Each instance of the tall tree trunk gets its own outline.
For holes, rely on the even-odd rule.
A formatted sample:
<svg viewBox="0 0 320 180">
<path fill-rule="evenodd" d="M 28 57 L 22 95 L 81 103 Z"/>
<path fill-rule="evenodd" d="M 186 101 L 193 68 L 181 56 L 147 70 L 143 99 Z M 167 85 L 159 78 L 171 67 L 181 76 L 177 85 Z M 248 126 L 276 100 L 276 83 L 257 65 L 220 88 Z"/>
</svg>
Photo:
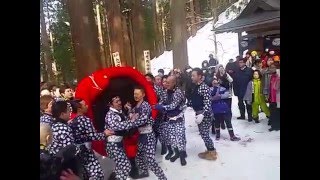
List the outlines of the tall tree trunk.
<svg viewBox="0 0 320 180">
<path fill-rule="evenodd" d="M 152 2 L 152 6 L 153 20 L 153 29 L 155 33 L 154 44 L 154 51 L 155 57 L 158 57 L 159 55 L 160 50 L 159 47 L 159 34 L 160 34 L 159 32 L 157 20 L 159 18 L 158 16 L 156 4 L 157 0 L 153 0 Z"/>
<path fill-rule="evenodd" d="M 137 69 L 141 72 L 145 73 L 145 67 L 144 56 L 143 51 L 146 50 L 145 43 L 146 45 L 145 38 L 145 29 L 143 15 L 143 9 L 141 5 L 141 1 L 139 0 L 132 0 L 132 19 L 133 35 L 135 50 L 135 57 L 137 65 Z"/>
<path fill-rule="evenodd" d="M 44 3 L 43 5 L 44 1 L 42 0 L 40 0 L 40 14 L 41 32 L 41 40 L 44 54 L 45 68 L 48 76 L 47 80 L 51 82 L 55 83 L 55 79 L 52 68 L 52 64 L 53 60 L 50 47 L 49 40 L 46 28 L 45 18 L 44 9 L 43 11 Z M 46 77 L 43 78 L 46 79 Z"/>
<path fill-rule="evenodd" d="M 88 0 L 67 0 L 67 8 L 69 13 L 70 19 L 70 23 L 73 45 L 75 53 L 76 64 L 77 76 L 78 82 L 85 77 L 89 75 L 97 70 L 102 68 L 102 65 L 100 57 L 100 51 L 98 37 L 98 31 L 97 26 L 95 22 L 92 1 Z"/>
<path fill-rule="evenodd" d="M 105 0 L 105 4 L 107 13 L 108 24 L 109 30 L 111 50 L 111 56 L 112 54 L 112 53 L 119 52 L 120 56 L 120 60 L 122 65 L 126 65 L 124 51 L 124 45 L 122 24 L 121 15 L 122 17 L 121 11 L 120 4 L 119 0 Z M 113 57 L 112 60 L 113 62 Z"/>
<path fill-rule="evenodd" d="M 132 19 L 130 17 L 126 20 L 128 20 L 128 32 L 130 40 L 131 53 L 132 65 L 133 67 L 137 67 L 137 63 L 135 55 L 134 37 L 133 32 Z"/>
<path fill-rule="evenodd" d="M 100 12 L 101 17 L 102 31 L 102 36 L 104 44 L 103 49 L 104 47 L 105 57 L 105 61 L 106 67 L 108 67 L 112 66 L 112 58 L 111 49 L 109 33 L 108 21 L 106 16 L 107 16 L 106 10 L 105 8 L 106 6 L 104 5 L 105 1 L 103 0 L 101 0 L 101 14 Z"/>
<path fill-rule="evenodd" d="M 162 39 L 164 50 L 165 52 L 167 49 L 166 34 L 165 22 L 164 17 L 165 17 L 164 12 L 164 8 L 162 7 L 160 8 L 161 14 L 161 21 L 160 26 L 162 34 L 162 37 L 163 41 Z"/>
<path fill-rule="evenodd" d="M 171 12 L 172 24 L 172 28 L 173 48 L 173 64 L 174 68 L 178 68 L 183 69 L 188 63 L 187 42 L 186 20 L 186 14 L 185 10 L 186 4 L 186 0 L 181 0 L 177 1 L 175 0 L 171 0 L 170 8 Z"/>
<path fill-rule="evenodd" d="M 95 8 L 96 8 L 97 21 L 98 31 L 98 36 L 100 48 L 101 64 L 104 69 L 106 66 L 105 60 L 106 62 L 105 54 L 104 43 L 102 34 L 102 30 L 101 19 L 100 14 L 101 16 L 100 9 L 100 5 L 98 1 Z"/>
<path fill-rule="evenodd" d="M 42 76 L 42 81 L 46 81 L 47 83 L 48 79 L 48 76 L 45 63 L 44 54 L 42 51 L 40 55 L 40 59 L 41 69 L 40 67 Z"/>
<path fill-rule="evenodd" d="M 128 13 L 130 12 L 123 12 L 121 18 L 122 24 L 123 42 L 125 48 L 123 48 L 124 54 L 124 60 L 128 66 L 134 66 L 133 60 L 132 53 L 131 43 L 129 30 L 130 26 L 128 26 L 129 20 Z M 122 7 L 126 7 L 124 5 L 124 1 L 122 0 L 120 0 L 120 8 L 123 9 L 125 9 Z"/>
<path fill-rule="evenodd" d="M 190 1 L 190 12 L 191 24 L 191 28 L 190 26 L 191 30 L 191 33 L 192 37 L 196 35 L 197 31 L 196 17 L 195 13 L 194 0 L 190 0 L 189 3 Z"/>
</svg>

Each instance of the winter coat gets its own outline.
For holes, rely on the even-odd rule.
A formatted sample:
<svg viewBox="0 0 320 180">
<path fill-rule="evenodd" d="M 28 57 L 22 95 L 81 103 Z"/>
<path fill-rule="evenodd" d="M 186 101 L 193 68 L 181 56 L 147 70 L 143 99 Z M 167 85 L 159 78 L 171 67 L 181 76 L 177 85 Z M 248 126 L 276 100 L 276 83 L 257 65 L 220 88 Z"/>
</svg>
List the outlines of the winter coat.
<svg viewBox="0 0 320 180">
<path fill-rule="evenodd" d="M 217 59 L 213 58 L 212 57 L 209 61 L 209 66 L 215 66 L 219 64 L 219 61 Z"/>
<path fill-rule="evenodd" d="M 245 67 L 243 70 L 239 68 L 236 72 L 233 83 L 234 89 L 234 94 L 240 98 L 243 98 L 246 92 L 248 84 L 252 79 L 253 74 L 253 70 L 251 68 Z"/>
<path fill-rule="evenodd" d="M 211 101 L 211 105 L 212 111 L 214 114 L 218 114 L 227 113 L 231 112 L 231 110 L 229 106 L 226 102 L 226 101 L 224 100 L 229 98 L 229 91 L 225 88 L 221 86 L 216 86 L 218 87 L 211 87 L 210 89 Z"/>
<path fill-rule="evenodd" d="M 229 91 L 230 91 L 230 85 L 233 81 L 233 78 L 227 73 L 225 73 L 225 74 L 221 76 L 219 72 L 217 72 L 216 76 L 220 82 L 220 85 L 224 87 Z"/>
<path fill-rule="evenodd" d="M 277 93 L 281 93 L 278 91 L 277 90 L 279 89 L 275 87 L 277 87 L 277 83 L 279 80 L 280 79 L 278 75 L 276 74 L 272 74 L 270 80 L 270 86 L 269 101 L 273 103 L 277 103 Z"/>
<path fill-rule="evenodd" d="M 268 96 L 270 92 L 270 81 L 271 75 L 269 69 L 270 68 L 266 68 L 261 70 L 262 77 L 263 93 L 263 94 Z"/>
<path fill-rule="evenodd" d="M 225 69 L 228 74 L 233 78 L 234 78 L 236 70 L 239 68 L 238 62 L 236 61 L 237 62 L 229 63 L 227 64 Z M 231 73 L 228 71 L 232 70 L 234 72 Z"/>
<path fill-rule="evenodd" d="M 245 102 L 246 100 L 248 104 L 252 104 L 252 102 L 255 102 L 259 104 L 261 103 L 262 98 L 266 98 L 265 97 L 263 94 L 261 80 L 259 79 L 254 79 L 254 80 L 249 82 L 247 88 L 245 95 L 243 99 Z"/>
<path fill-rule="evenodd" d="M 280 108 L 280 77 L 278 77 L 276 83 L 275 82 L 275 87 L 273 88 L 275 88 L 277 92 L 276 97 L 277 104 L 277 108 Z"/>
</svg>

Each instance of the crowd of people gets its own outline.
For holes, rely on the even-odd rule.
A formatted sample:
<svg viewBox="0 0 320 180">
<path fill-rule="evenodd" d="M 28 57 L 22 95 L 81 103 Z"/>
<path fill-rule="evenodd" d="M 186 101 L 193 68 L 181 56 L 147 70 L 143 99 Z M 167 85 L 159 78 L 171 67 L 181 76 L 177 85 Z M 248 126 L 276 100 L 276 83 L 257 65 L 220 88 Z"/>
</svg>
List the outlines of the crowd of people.
<svg viewBox="0 0 320 180">
<path fill-rule="evenodd" d="M 186 138 L 186 132 L 184 112 L 187 107 L 191 107 L 194 111 L 195 119 L 201 137 L 207 150 L 198 154 L 199 159 L 217 160 L 217 152 L 210 134 L 215 134 L 215 140 L 220 141 L 220 131 L 227 128 L 231 141 L 239 141 L 240 137 L 235 136 L 232 124 L 232 95 L 237 96 L 240 115 L 237 119 L 246 119 L 245 112 L 246 110 L 248 122 L 260 123 L 259 112 L 265 113 L 271 127 L 268 131 L 280 130 L 280 57 L 271 52 L 264 56 L 260 56 L 254 51 L 243 57 L 237 56 L 235 62 L 231 59 L 225 67 L 210 55 L 210 61 L 203 61 L 201 68 L 192 68 L 188 66 L 183 70 L 173 69 L 169 74 L 165 74 L 163 69 L 159 69 L 157 76 L 150 73 L 145 75 L 147 81 L 151 83 L 157 95 L 158 103 L 151 106 L 145 99 L 146 94 L 144 87 L 136 86 L 132 94 L 136 103 L 133 105 L 128 102 L 121 103 L 121 98 L 116 92 L 107 99 L 108 105 L 108 111 L 105 116 L 105 132 L 96 132 L 90 118 L 86 116 L 88 108 L 84 100 L 74 98 L 74 89 L 66 85 L 59 87 L 42 85 L 40 96 L 40 157 L 41 179 L 104 179 L 103 170 L 91 147 L 91 142 L 95 140 L 101 140 L 106 142 L 106 151 L 108 155 L 116 164 L 115 168 L 109 179 L 125 180 L 129 177 L 136 179 L 150 176 L 147 170 L 151 170 L 160 180 L 168 179 L 155 159 L 156 147 L 158 140 L 161 145 L 161 155 L 165 155 L 164 159 L 174 162 L 179 159 L 182 166 L 187 165 Z M 131 135 L 135 129 L 139 132 L 138 152 L 134 161 L 128 160 L 123 145 L 123 137 Z M 157 118 L 153 119 L 151 115 L 152 108 L 158 110 Z"/>
</svg>

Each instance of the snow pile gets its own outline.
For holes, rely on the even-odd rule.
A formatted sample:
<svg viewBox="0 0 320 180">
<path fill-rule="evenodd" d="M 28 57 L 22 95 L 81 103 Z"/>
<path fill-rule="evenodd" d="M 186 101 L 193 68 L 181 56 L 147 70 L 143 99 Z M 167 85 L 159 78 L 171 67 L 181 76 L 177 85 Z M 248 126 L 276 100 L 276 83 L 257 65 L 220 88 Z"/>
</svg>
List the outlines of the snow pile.
<svg viewBox="0 0 320 180">
<path fill-rule="evenodd" d="M 250 123 L 246 120 L 237 120 L 236 117 L 240 116 L 237 105 L 237 99 L 233 97 L 233 119 L 232 121 L 235 134 L 242 139 L 238 142 L 233 142 L 229 140 L 229 135 L 227 130 L 221 130 L 221 138 L 218 142 L 214 141 L 218 154 L 218 159 L 215 161 L 209 161 L 198 158 L 198 153 L 205 151 L 205 146 L 199 134 L 198 128 L 194 121 L 194 111 L 189 109 L 185 112 L 186 124 L 187 147 L 186 150 L 188 155 L 187 160 L 187 166 L 181 167 L 179 159 L 173 163 L 164 159 L 164 157 L 159 154 L 160 150 L 160 146 L 158 145 L 156 156 L 157 161 L 164 171 L 168 179 L 177 180 L 196 180 L 203 179 L 210 180 L 214 179 L 225 180 L 280 180 L 280 131 L 269 132 L 268 129 L 267 120 L 262 112 L 260 116 L 261 123 L 257 124 L 253 122 Z M 149 180 L 157 180 L 156 176 L 150 171 L 150 176 Z M 215 139 L 215 135 L 211 135 L 212 139 Z"/>
<path fill-rule="evenodd" d="M 211 31 L 213 28 L 213 23 L 214 22 L 210 21 L 202 28 L 197 32 L 196 36 L 189 38 L 187 42 L 188 47 L 188 51 L 189 65 L 192 67 L 200 67 L 203 60 L 209 60 L 208 54 L 214 54 L 214 49 L 213 32 Z M 234 58 L 238 55 L 238 35 L 235 33 L 222 33 L 222 34 L 216 34 L 218 50 L 217 57 L 221 64 L 226 65 L 229 59 Z M 164 73 L 168 73 L 173 67 L 173 60 L 172 51 L 166 51 L 157 58 L 151 59 L 151 69 L 153 74 L 157 74 L 157 70 L 161 68 L 166 69 Z M 238 14 L 232 13 L 226 19 L 226 11 L 219 15 L 218 20 L 215 25 L 217 27 L 230 21 L 237 17 Z M 240 0 L 233 5 L 239 6 Z"/>
</svg>

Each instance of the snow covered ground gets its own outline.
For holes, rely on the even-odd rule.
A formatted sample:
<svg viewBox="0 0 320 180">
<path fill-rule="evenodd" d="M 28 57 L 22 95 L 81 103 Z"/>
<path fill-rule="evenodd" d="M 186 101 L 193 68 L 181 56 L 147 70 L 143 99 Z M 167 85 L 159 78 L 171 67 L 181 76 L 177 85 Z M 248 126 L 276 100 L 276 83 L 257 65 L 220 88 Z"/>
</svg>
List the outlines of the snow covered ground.
<svg viewBox="0 0 320 180">
<path fill-rule="evenodd" d="M 229 140 L 229 136 L 227 130 L 222 130 L 221 134 L 221 138 L 219 142 L 214 141 L 218 154 L 218 159 L 215 161 L 209 161 L 200 159 L 197 154 L 205 150 L 204 144 L 199 134 L 198 128 L 194 121 L 193 109 L 189 109 L 185 112 L 186 124 L 187 148 L 187 166 L 181 167 L 179 159 L 173 163 L 164 159 L 164 157 L 159 154 L 160 150 L 160 145 L 158 145 L 156 156 L 156 160 L 165 172 L 168 180 L 198 180 L 202 179 L 209 180 L 280 180 L 280 131 L 268 132 L 267 120 L 262 112 L 260 115 L 261 123 L 257 124 L 253 122 L 250 123 L 246 120 L 237 120 L 236 117 L 240 116 L 237 105 L 237 98 L 233 98 L 233 119 L 232 121 L 235 133 L 242 139 L 238 142 L 233 142 Z M 150 177 L 143 179 L 150 180 L 157 180 L 156 176 L 149 170 Z M 214 135 L 210 136 L 214 139 Z M 109 163 L 108 168 L 111 168 Z"/>
<path fill-rule="evenodd" d="M 227 130 L 222 130 L 221 134 L 221 138 L 219 142 L 214 141 L 218 154 L 218 159 L 215 161 L 208 161 L 199 159 L 197 154 L 205 150 L 204 144 L 199 134 L 198 128 L 194 121 L 193 109 L 189 109 L 185 112 L 186 124 L 187 148 L 187 165 L 184 167 L 181 166 L 179 160 L 173 163 L 164 159 L 158 152 L 156 158 L 160 165 L 164 170 L 169 180 L 198 180 L 202 179 L 213 180 L 213 179 L 220 180 L 276 180 L 280 179 L 280 131 L 269 132 L 267 122 L 263 113 L 260 114 L 261 123 L 257 124 L 253 122 L 250 123 L 246 120 L 237 120 L 236 117 L 240 116 L 237 105 L 237 98 L 233 98 L 233 119 L 232 121 L 235 132 L 242 140 L 238 142 L 233 142 L 229 140 L 229 136 Z M 155 180 L 158 178 L 151 172 L 150 177 L 145 179 Z M 214 139 L 214 135 L 210 136 Z"/>
<path fill-rule="evenodd" d="M 190 67 L 201 67 L 202 61 L 209 59 L 209 54 L 214 54 L 214 49 L 213 32 L 211 31 L 213 28 L 213 21 L 209 21 L 202 29 L 198 30 L 196 36 L 189 38 L 187 42 L 188 52 L 188 59 Z M 235 33 L 222 33 L 216 35 L 218 49 L 217 58 L 221 64 L 226 65 L 231 58 L 235 59 L 238 54 L 238 35 Z M 151 69 L 153 74 L 157 74 L 157 70 L 161 68 L 165 70 L 165 73 L 168 73 L 173 67 L 173 58 L 172 51 L 166 51 L 158 57 L 151 60 Z M 217 27 L 230 21 L 236 18 L 238 14 L 231 13 L 227 19 L 226 15 L 226 11 L 219 15 L 218 21 L 216 22 L 215 27 Z M 240 0 L 233 5 L 239 6 Z M 241 6 L 243 10 L 245 6 Z"/>
</svg>

